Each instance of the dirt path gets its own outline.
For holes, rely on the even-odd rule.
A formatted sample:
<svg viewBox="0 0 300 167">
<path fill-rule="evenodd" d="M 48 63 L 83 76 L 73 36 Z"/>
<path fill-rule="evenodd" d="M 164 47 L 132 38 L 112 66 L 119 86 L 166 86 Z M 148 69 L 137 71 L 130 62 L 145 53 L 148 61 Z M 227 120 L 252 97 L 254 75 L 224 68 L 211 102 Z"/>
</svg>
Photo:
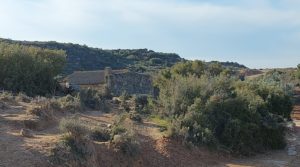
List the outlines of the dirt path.
<svg viewBox="0 0 300 167">
<path fill-rule="evenodd" d="M 0 109 L 0 167 L 11 167 L 15 166 L 22 167 L 34 167 L 47 166 L 47 156 L 49 153 L 50 143 L 54 143 L 57 138 L 55 134 L 51 134 L 50 131 L 45 132 L 41 131 L 35 134 L 33 138 L 25 138 L 20 135 L 20 131 L 24 126 L 22 121 L 28 117 L 25 112 L 23 105 L 12 105 L 7 109 Z"/>
</svg>

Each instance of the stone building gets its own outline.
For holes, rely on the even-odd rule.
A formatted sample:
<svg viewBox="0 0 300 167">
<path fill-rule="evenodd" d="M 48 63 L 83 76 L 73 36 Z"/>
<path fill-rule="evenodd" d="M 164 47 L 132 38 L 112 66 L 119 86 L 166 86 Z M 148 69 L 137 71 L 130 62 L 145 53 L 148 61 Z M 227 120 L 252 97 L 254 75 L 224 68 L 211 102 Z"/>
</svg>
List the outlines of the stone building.
<svg viewBox="0 0 300 167">
<path fill-rule="evenodd" d="M 92 71 L 76 71 L 70 75 L 66 79 L 66 83 L 76 89 L 91 87 L 98 88 L 102 88 L 106 86 L 114 96 L 120 96 L 124 92 L 131 94 L 153 94 L 152 78 L 149 74 L 145 74 L 141 73 L 131 72 L 127 70 L 113 70 L 108 67 L 104 70 Z"/>
</svg>

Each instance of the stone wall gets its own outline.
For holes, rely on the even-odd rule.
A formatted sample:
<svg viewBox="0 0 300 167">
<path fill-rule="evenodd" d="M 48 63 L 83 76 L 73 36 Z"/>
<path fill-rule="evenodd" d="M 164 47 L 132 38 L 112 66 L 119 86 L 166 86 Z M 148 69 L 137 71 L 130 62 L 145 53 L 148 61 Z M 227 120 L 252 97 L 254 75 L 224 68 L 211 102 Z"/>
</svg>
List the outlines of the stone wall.
<svg viewBox="0 0 300 167">
<path fill-rule="evenodd" d="M 107 85 L 109 89 L 114 96 L 118 96 L 122 95 L 123 92 L 127 92 L 129 94 L 151 94 L 152 96 L 153 92 L 152 79 L 150 75 L 131 72 L 125 72 L 127 73 L 122 73 L 114 74 L 110 75 L 108 81 L 107 80 Z"/>
</svg>

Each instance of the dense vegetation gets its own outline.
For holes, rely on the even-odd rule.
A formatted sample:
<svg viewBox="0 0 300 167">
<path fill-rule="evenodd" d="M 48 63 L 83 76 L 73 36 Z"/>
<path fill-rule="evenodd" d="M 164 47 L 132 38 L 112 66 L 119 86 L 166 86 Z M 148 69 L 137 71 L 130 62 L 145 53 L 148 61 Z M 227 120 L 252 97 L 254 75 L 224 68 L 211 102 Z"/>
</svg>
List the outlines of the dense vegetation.
<svg viewBox="0 0 300 167">
<path fill-rule="evenodd" d="M 66 51 L 67 57 L 67 63 L 63 73 L 69 74 L 74 71 L 87 70 L 101 70 L 107 67 L 111 67 L 114 69 L 132 68 L 133 70 L 142 71 L 154 69 L 158 69 L 171 66 L 178 62 L 182 60 L 177 54 L 169 53 L 163 53 L 155 52 L 151 50 L 143 49 L 125 49 L 107 50 L 95 48 L 88 47 L 85 45 L 81 45 L 69 43 L 47 42 L 38 42 L 16 41 L 4 39 L 0 39 L 0 41 L 4 41 L 8 43 L 15 43 L 29 46 L 33 46 L 50 49 L 62 50 Z"/>
<path fill-rule="evenodd" d="M 224 68 L 218 63 L 214 63 L 207 66 L 201 61 L 194 61 L 192 62 L 180 63 L 174 66 L 169 70 L 163 70 L 156 80 L 156 85 L 160 90 L 159 100 L 160 114 L 172 121 L 170 128 L 170 136 L 182 138 L 187 143 L 191 143 L 195 145 L 205 145 L 235 153 L 247 155 L 269 149 L 278 149 L 285 147 L 285 129 L 284 125 L 285 121 L 289 120 L 292 108 L 292 104 L 290 96 L 291 85 L 283 84 L 276 79 L 278 74 L 274 72 L 262 78 L 257 79 L 257 81 L 239 81 L 228 69 Z"/>
<path fill-rule="evenodd" d="M 40 95 L 53 94 L 57 86 L 57 81 L 53 78 L 60 74 L 65 64 L 65 52 L 60 50 L 55 50 L 43 49 L 35 47 L 31 47 L 15 44 L 11 44 L 0 42 L 0 88 L 13 91 L 14 92 L 24 92 L 29 95 Z"/>
<path fill-rule="evenodd" d="M 7 42 L 5 43 L 20 44 L 30 46 L 34 46 L 49 49 L 64 50 L 67 55 L 67 63 L 64 69 L 64 74 L 69 74 L 74 71 L 95 70 L 101 70 L 107 67 L 111 67 L 114 69 L 121 69 L 128 68 L 134 71 L 143 72 L 147 71 L 151 71 L 165 68 L 170 67 L 175 64 L 185 60 L 174 53 L 165 53 L 155 52 L 151 50 L 145 49 L 121 49 L 109 50 L 87 47 L 89 46 L 69 43 L 47 42 L 37 42 L 19 41 L 4 39 L 0 39 L 0 41 Z M 245 66 L 237 63 L 231 62 L 221 62 L 221 65 L 225 67 L 230 67 L 231 69 L 246 68 Z M 211 64 L 217 63 L 214 61 L 213 62 L 209 62 L 206 64 Z"/>
</svg>

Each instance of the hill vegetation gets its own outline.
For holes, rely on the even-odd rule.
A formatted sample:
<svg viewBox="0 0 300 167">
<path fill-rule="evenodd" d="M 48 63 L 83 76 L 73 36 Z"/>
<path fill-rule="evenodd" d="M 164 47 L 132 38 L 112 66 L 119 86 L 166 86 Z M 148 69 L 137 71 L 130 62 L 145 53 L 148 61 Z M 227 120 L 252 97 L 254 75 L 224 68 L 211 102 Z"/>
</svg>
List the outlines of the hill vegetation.
<svg viewBox="0 0 300 167">
<path fill-rule="evenodd" d="M 43 49 L 35 47 L 16 44 L 11 44 L 0 42 L 0 88 L 11 91 L 16 92 L 24 92 L 29 95 L 40 95 L 53 94 L 56 89 L 57 85 L 55 78 L 62 70 L 64 68 L 66 56 L 64 51 L 60 50 L 55 50 Z"/>
<path fill-rule="evenodd" d="M 60 43 L 52 41 L 46 42 L 40 42 L 20 41 L 5 39 L 0 39 L 0 41 L 12 44 L 19 44 L 29 46 L 33 46 L 42 48 L 46 49 L 63 50 L 66 52 L 67 58 L 66 65 L 63 71 L 64 74 L 69 74 L 75 71 L 82 71 L 101 70 L 107 67 L 111 67 L 114 69 L 121 69 L 128 68 L 134 71 L 143 72 L 147 71 L 151 71 L 163 69 L 185 60 L 175 53 L 167 53 L 155 52 L 151 50 L 145 49 L 117 49 L 111 50 L 88 47 L 89 46 L 70 43 Z M 234 69 L 246 68 L 245 66 L 234 62 L 221 62 L 221 66 L 229 68 Z M 216 63 L 216 61 L 206 63 L 208 64 L 212 64 Z"/>
<path fill-rule="evenodd" d="M 137 71 L 153 70 L 172 66 L 176 63 L 184 60 L 176 54 L 172 53 L 165 53 L 155 52 L 151 50 L 145 49 L 123 49 L 109 50 L 87 47 L 89 46 L 69 43 L 47 42 L 37 42 L 21 41 L 17 41 L 5 39 L 0 39 L 0 41 L 13 44 L 20 44 L 29 46 L 33 46 L 42 48 L 60 50 L 65 50 L 67 57 L 67 62 L 63 72 L 68 75 L 74 71 L 82 71 L 101 70 L 106 67 L 110 67 L 114 69 L 119 69 L 130 68 Z"/>
</svg>

